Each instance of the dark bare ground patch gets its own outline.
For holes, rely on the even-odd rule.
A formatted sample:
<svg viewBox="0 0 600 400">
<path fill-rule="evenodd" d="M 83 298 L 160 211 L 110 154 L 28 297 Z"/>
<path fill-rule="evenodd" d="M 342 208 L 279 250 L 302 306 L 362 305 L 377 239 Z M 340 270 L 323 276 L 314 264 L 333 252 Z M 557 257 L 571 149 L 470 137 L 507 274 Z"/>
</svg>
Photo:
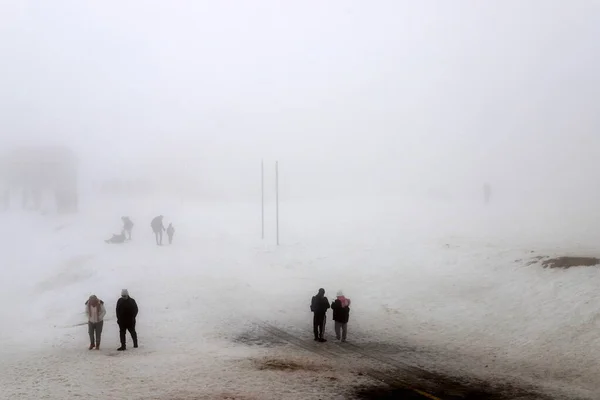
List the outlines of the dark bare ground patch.
<svg viewBox="0 0 600 400">
<path fill-rule="evenodd" d="M 572 267 L 589 266 L 595 266 L 600 264 L 600 259 L 593 257 L 572 257 L 566 256 L 564 257 L 560 257 L 547 259 L 542 262 L 542 266 L 545 268 L 558 268 L 567 269 Z"/>
<path fill-rule="evenodd" d="M 553 399 L 532 389 L 505 382 L 490 382 L 481 380 L 452 377 L 437 373 L 422 371 L 411 371 L 407 373 L 397 372 L 403 376 L 397 379 L 388 373 L 382 375 L 377 371 L 369 374 L 376 379 L 380 376 L 378 380 L 382 383 L 367 387 L 363 386 L 356 389 L 354 399 L 361 400 L 413 399 L 432 399 L 422 393 L 430 394 L 442 400 L 551 400 Z"/>
<path fill-rule="evenodd" d="M 301 371 L 318 372 L 324 370 L 324 366 L 313 363 L 306 360 L 297 360 L 277 358 L 267 358 L 263 359 L 257 360 L 255 362 L 257 369 L 262 370 L 287 371 L 291 372 L 296 371 Z"/>
<path fill-rule="evenodd" d="M 376 385 L 371 387 L 364 386 L 358 387 L 355 391 L 353 399 L 358 400 L 396 400 L 400 399 L 405 400 L 421 400 L 425 399 L 429 400 L 430 399 L 410 389 L 394 388 L 387 386 Z"/>
<path fill-rule="evenodd" d="M 208 394 L 199 394 L 186 392 L 176 395 L 169 395 L 166 397 L 163 396 L 154 398 L 153 400 L 260 400 L 260 398 L 256 397 L 249 396 L 244 394 L 240 394 L 228 392 Z"/>
</svg>

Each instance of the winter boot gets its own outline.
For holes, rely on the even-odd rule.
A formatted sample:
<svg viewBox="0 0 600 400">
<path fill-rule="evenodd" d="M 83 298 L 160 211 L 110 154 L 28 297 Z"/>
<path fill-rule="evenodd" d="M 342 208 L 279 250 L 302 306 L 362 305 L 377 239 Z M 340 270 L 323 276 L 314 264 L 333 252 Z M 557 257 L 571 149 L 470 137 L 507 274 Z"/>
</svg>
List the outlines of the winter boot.
<svg viewBox="0 0 600 400">
<path fill-rule="evenodd" d="M 116 350 L 118 351 L 124 351 L 126 350 L 126 346 L 124 345 L 125 344 L 121 345 L 121 347 Z"/>
<path fill-rule="evenodd" d="M 90 344 L 89 349 L 90 350 L 94 349 L 95 345 L 94 344 Z"/>
</svg>

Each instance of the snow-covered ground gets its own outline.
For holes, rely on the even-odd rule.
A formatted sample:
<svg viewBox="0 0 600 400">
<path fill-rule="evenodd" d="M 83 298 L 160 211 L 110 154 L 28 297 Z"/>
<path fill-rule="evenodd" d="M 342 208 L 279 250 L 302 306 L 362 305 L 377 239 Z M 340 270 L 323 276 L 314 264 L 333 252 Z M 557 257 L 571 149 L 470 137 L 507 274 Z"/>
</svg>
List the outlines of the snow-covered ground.
<svg viewBox="0 0 600 400">
<path fill-rule="evenodd" d="M 281 246 L 275 246 L 272 203 L 267 205 L 266 239 L 260 240 L 260 204 L 195 203 L 178 200 L 99 199 L 86 205 L 79 215 L 60 217 L 11 212 L 0 216 L 4 229 L 0 234 L 3 258 L 0 288 L 0 399 L 26 398 L 173 399 L 223 398 L 272 399 L 340 398 L 350 383 L 345 379 L 316 381 L 253 368 L 253 362 L 273 350 L 249 347 L 233 340 L 255 320 L 264 320 L 284 328 L 306 329 L 306 338 L 311 338 L 310 297 L 322 286 L 331 298 L 341 288 L 353 302 L 349 332 L 350 340 L 401 344 L 423 349 L 423 356 L 409 361 L 434 369 L 467 376 L 519 378 L 564 393 L 599 397 L 600 383 L 595 366 L 600 356 L 597 295 L 600 284 L 600 269 L 549 270 L 527 263 L 534 255 L 600 255 L 598 211 L 550 212 L 542 207 L 472 205 L 461 207 L 440 202 L 383 197 L 378 199 L 282 202 L 281 207 Z M 138 331 L 141 348 L 117 354 L 118 336 L 113 309 L 122 288 L 127 288 L 139 304 Z M 85 321 L 83 304 L 92 292 L 105 301 L 108 310 L 101 351 L 88 351 L 87 326 L 76 326 Z M 177 229 L 173 246 L 155 246 L 149 219 L 161 212 Z M 120 229 L 120 215 L 130 215 L 135 223 L 132 242 L 109 246 L 102 241 Z"/>
</svg>

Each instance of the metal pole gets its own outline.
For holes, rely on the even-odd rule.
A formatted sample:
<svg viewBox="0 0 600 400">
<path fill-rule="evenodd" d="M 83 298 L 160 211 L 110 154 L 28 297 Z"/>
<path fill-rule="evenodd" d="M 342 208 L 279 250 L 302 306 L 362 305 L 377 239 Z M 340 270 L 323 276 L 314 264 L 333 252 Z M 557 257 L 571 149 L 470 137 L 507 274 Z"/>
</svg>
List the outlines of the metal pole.
<svg viewBox="0 0 600 400">
<path fill-rule="evenodd" d="M 275 171 L 276 177 L 275 175 L 276 191 L 276 242 L 278 246 L 279 244 L 279 182 L 278 165 L 278 161 L 276 161 L 275 164 Z"/>
<path fill-rule="evenodd" d="M 265 231 L 264 228 L 264 162 L 265 161 L 261 160 L 261 236 L 263 240 L 264 238 Z"/>
</svg>

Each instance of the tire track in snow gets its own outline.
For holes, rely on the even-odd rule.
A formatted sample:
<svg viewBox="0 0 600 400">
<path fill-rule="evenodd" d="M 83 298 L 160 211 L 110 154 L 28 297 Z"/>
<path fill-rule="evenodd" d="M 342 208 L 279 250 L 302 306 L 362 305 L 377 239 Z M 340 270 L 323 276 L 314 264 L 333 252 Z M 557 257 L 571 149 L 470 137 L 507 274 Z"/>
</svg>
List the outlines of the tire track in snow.
<svg viewBox="0 0 600 400">
<path fill-rule="evenodd" d="M 426 399 L 432 400 L 487 399 L 492 400 L 517 399 L 528 400 L 532 399 L 541 400 L 549 400 L 553 397 L 538 393 L 534 388 L 526 388 L 498 383 L 495 387 L 487 382 L 477 381 L 471 382 L 465 381 L 461 382 L 454 378 L 434 373 L 388 357 L 375 351 L 368 351 L 355 344 L 349 343 L 339 344 L 334 347 L 320 345 L 316 346 L 305 340 L 264 321 L 258 320 L 254 323 L 264 331 L 280 340 L 318 355 L 333 359 L 344 359 L 353 358 L 357 360 L 363 359 L 375 365 L 384 365 L 385 369 L 378 369 L 372 368 L 363 373 L 373 379 L 394 388 L 410 390 Z"/>
<path fill-rule="evenodd" d="M 292 345 L 316 354 L 330 358 L 345 358 L 355 356 L 363 357 L 371 361 L 376 361 L 385 364 L 394 368 L 391 372 L 373 370 L 366 372 L 366 375 L 377 381 L 384 383 L 392 387 L 400 387 L 411 390 L 417 394 L 422 396 L 430 400 L 442 400 L 442 399 L 424 391 L 412 387 L 408 380 L 398 378 L 398 373 L 400 369 L 404 371 L 416 368 L 406 365 L 404 365 L 400 368 L 394 360 L 367 353 L 358 346 L 347 342 L 343 345 L 338 345 L 335 351 L 330 348 L 313 346 L 305 340 L 290 334 L 274 326 L 262 321 L 256 321 L 257 325 L 266 332 Z"/>
</svg>

